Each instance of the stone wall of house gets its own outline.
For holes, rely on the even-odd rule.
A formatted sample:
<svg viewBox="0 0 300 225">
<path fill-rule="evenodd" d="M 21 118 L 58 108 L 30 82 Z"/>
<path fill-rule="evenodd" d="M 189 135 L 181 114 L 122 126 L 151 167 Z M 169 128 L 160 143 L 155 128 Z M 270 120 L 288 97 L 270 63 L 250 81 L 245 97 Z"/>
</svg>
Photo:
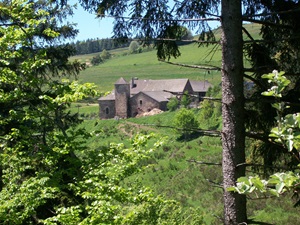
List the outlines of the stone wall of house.
<svg viewBox="0 0 300 225">
<path fill-rule="evenodd" d="M 129 115 L 129 107 L 130 89 L 130 85 L 129 83 L 125 83 L 123 84 L 115 84 L 115 116 L 117 116 L 121 118 L 127 118 Z"/>
<path fill-rule="evenodd" d="M 115 116 L 115 111 L 116 113 L 115 106 L 115 101 L 113 100 L 101 100 L 103 101 L 99 101 L 99 115 L 101 119 L 105 119 L 114 118 Z"/>
<path fill-rule="evenodd" d="M 145 113 L 143 112 L 148 112 L 155 108 L 159 108 L 160 110 L 160 103 L 148 96 L 143 93 L 138 93 L 137 95 L 133 96 L 130 100 L 130 106 L 131 117 L 134 117 L 138 114 Z"/>
</svg>

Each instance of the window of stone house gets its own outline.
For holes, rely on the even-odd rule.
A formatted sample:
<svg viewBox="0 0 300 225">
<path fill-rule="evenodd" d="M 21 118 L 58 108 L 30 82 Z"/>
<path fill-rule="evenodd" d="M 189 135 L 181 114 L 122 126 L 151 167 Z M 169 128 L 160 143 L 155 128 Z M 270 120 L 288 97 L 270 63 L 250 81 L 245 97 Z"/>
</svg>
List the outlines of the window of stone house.
<svg viewBox="0 0 300 225">
<path fill-rule="evenodd" d="M 141 99 L 139 102 L 140 106 L 142 106 L 142 102 L 143 103 Z"/>
<path fill-rule="evenodd" d="M 105 113 L 108 114 L 109 114 L 109 108 L 107 106 L 105 109 Z"/>
</svg>

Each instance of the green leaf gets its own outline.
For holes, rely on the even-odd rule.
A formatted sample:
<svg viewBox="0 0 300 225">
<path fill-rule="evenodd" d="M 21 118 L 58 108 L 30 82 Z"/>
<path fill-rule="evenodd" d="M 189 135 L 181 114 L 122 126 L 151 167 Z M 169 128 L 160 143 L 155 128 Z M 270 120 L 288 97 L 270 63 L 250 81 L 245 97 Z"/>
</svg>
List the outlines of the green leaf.
<svg viewBox="0 0 300 225">
<path fill-rule="evenodd" d="M 273 189 L 269 189 L 269 193 L 270 193 L 275 196 L 278 197 L 279 197 L 279 192 L 278 194 L 277 190 Z"/>
<path fill-rule="evenodd" d="M 263 74 L 261 77 L 264 79 L 273 80 L 274 76 L 275 76 L 274 73 L 271 73 L 267 74 Z"/>
<path fill-rule="evenodd" d="M 262 92 L 262 95 L 265 96 L 269 97 L 270 96 L 274 96 L 275 92 L 271 90 L 270 91 L 266 91 Z"/>
<path fill-rule="evenodd" d="M 277 193 L 281 194 L 282 193 L 284 192 L 285 183 L 283 182 L 281 182 L 276 185 L 276 189 Z"/>
</svg>

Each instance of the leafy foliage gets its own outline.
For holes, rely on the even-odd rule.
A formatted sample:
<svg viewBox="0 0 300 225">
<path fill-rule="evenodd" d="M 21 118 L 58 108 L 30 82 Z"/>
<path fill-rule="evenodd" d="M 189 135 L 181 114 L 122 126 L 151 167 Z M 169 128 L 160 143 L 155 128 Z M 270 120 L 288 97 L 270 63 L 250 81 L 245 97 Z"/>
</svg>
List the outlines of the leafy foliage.
<svg viewBox="0 0 300 225">
<path fill-rule="evenodd" d="M 67 80 L 58 81 L 60 76 L 76 75 L 85 67 L 77 62 L 69 63 L 67 58 L 75 52 L 68 46 L 61 46 L 55 47 L 57 40 L 74 36 L 77 32 L 71 27 L 58 26 L 58 20 L 65 18 L 71 8 L 69 6 L 63 7 L 47 1 L 31 2 L 16 0 L 0 4 L 1 18 L 1 29 L 0 52 L 1 56 L 0 89 L 1 96 L 0 105 L 0 147 L 1 169 L 0 219 L 1 223 L 17 224 L 32 223 L 39 223 L 42 219 L 53 216 L 57 207 L 63 205 L 70 207 L 77 201 L 82 201 L 76 198 L 75 193 L 71 190 L 70 185 L 82 177 L 82 173 L 76 169 L 82 164 L 74 152 L 82 146 L 81 138 L 87 135 L 82 129 L 76 129 L 75 125 L 80 122 L 76 115 L 69 113 L 68 107 L 72 101 L 77 101 L 87 96 L 96 94 L 94 85 L 90 84 L 81 85 L 76 81 L 71 82 Z"/>
<path fill-rule="evenodd" d="M 200 106 L 199 121 L 201 121 L 201 127 L 205 126 L 209 129 L 217 129 L 220 127 L 222 119 L 221 112 L 221 103 L 218 101 L 213 101 L 208 99 L 204 99 L 201 103 L 200 101 Z M 221 91 L 219 86 L 214 86 L 213 88 L 209 88 L 209 89 L 206 95 L 207 97 L 220 98 L 221 98 Z"/>
</svg>

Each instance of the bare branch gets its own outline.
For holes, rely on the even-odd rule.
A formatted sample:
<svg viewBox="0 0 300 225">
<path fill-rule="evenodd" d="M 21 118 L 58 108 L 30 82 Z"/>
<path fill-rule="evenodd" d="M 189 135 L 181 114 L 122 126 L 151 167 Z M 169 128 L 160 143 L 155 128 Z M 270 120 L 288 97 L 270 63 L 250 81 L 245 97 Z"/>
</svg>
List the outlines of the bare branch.
<svg viewBox="0 0 300 225">
<path fill-rule="evenodd" d="M 205 165 L 222 166 L 222 163 L 217 163 L 209 162 L 197 161 L 193 159 L 188 159 L 190 160 L 187 160 L 187 162 L 196 163 L 196 164 Z"/>
<path fill-rule="evenodd" d="M 210 59 L 207 61 L 211 61 L 217 50 L 217 49 L 220 45 L 219 41 L 217 44 L 215 44 L 208 54 L 206 56 L 204 59 L 205 61 L 206 57 L 207 59 L 209 55 L 211 55 Z"/>
<path fill-rule="evenodd" d="M 248 79 L 254 83 L 258 86 L 262 88 L 263 88 L 263 85 L 259 82 L 258 81 L 258 80 L 246 74 L 244 74 L 244 77 Z"/>
<path fill-rule="evenodd" d="M 267 103 L 269 104 L 276 103 L 276 100 L 274 99 L 269 99 L 265 98 L 263 99 L 245 99 L 247 103 L 248 102 L 258 102 Z M 295 102 L 281 101 L 281 102 L 286 104 L 287 105 L 291 106 L 295 106 L 299 107 L 300 105 L 300 103 L 299 102 Z"/>
<path fill-rule="evenodd" d="M 201 99 L 213 101 L 220 102 L 223 100 L 221 98 L 207 97 L 200 97 Z"/>
<path fill-rule="evenodd" d="M 277 197 L 273 195 L 271 196 L 272 195 L 268 196 L 265 195 L 264 197 L 260 197 L 252 198 L 249 196 L 246 197 L 250 200 L 260 200 L 264 199 L 277 198 Z M 271 225 L 273 224 L 268 224 Z M 263 224 L 265 224 L 264 222 Z"/>
<path fill-rule="evenodd" d="M 177 41 L 191 43 L 206 44 L 220 44 L 220 41 L 211 41 L 195 40 L 184 40 L 178 39 L 162 38 L 155 38 L 151 39 L 147 39 L 147 40 L 158 41 L 175 41 L 175 42 Z M 144 39 L 139 39 L 142 40 Z"/>
<path fill-rule="evenodd" d="M 212 184 L 212 185 L 216 187 L 224 189 L 223 188 L 223 184 L 222 183 L 218 183 L 209 179 L 206 179 L 206 181 L 207 181 Z"/>
<path fill-rule="evenodd" d="M 255 41 L 251 35 L 247 30 L 245 27 L 242 27 L 243 32 L 245 32 L 248 37 L 254 42 L 255 42 Z"/>
<path fill-rule="evenodd" d="M 199 97 L 196 95 L 186 93 L 182 93 L 174 92 L 166 90 L 162 90 L 165 92 L 172 93 L 170 94 L 181 96 L 186 95 L 192 97 Z M 204 100 L 205 99 L 212 101 L 221 102 L 222 100 L 221 98 L 207 97 L 203 96 L 205 97 L 201 97 L 201 95 L 199 98 Z"/>
<path fill-rule="evenodd" d="M 261 164 L 249 163 L 244 162 L 246 163 L 241 163 L 236 165 L 236 169 L 238 167 L 244 166 L 245 167 L 266 167 L 279 170 L 294 170 L 299 168 L 297 167 L 292 168 L 284 167 L 280 167 L 268 165 Z M 194 159 L 190 159 L 185 161 L 192 163 L 195 163 L 199 165 L 203 165 L 216 166 L 222 166 L 222 163 L 206 162 L 201 161 L 197 161 Z"/>
<path fill-rule="evenodd" d="M 180 128 L 172 126 L 161 125 L 155 124 L 142 124 L 140 125 L 147 126 L 151 126 L 165 128 L 169 128 L 179 130 L 192 131 L 200 134 L 206 136 L 216 137 L 220 137 L 221 135 L 220 136 L 220 131 L 214 130 L 210 130 L 194 129 L 188 129 Z"/>
<path fill-rule="evenodd" d="M 11 26 L 18 26 L 23 25 L 23 26 L 26 24 L 22 23 L 22 24 L 19 22 L 14 22 L 10 23 L 1 23 L 0 26 L 10 27 Z"/>
<path fill-rule="evenodd" d="M 285 167 L 280 167 L 268 165 L 259 164 L 251 163 L 239 163 L 241 164 L 237 164 L 236 167 L 240 167 L 242 166 L 247 167 L 251 166 L 252 167 L 266 167 L 279 170 L 294 170 L 300 168 L 298 167 L 291 168 Z"/>
<path fill-rule="evenodd" d="M 254 132 L 248 131 L 250 132 L 246 132 L 246 137 L 252 138 L 253 139 L 260 140 L 267 143 L 267 142 L 278 146 L 278 144 L 274 142 L 271 142 L 268 136 L 269 135 L 267 135 L 263 133 Z"/>
<path fill-rule="evenodd" d="M 159 59 L 159 61 L 164 62 L 168 64 L 180 66 L 184 67 L 193 68 L 201 69 L 206 70 L 215 70 L 220 71 L 221 69 L 220 67 L 212 66 L 206 66 L 196 65 L 192 65 L 177 63 L 172 62 L 163 60 L 161 59 Z"/>
<path fill-rule="evenodd" d="M 163 38 L 119 38 L 106 38 L 106 40 L 120 40 L 120 39 L 128 41 L 136 41 L 141 42 L 145 41 L 149 42 L 154 41 L 168 41 L 179 42 L 188 43 L 205 44 L 220 44 L 220 41 L 210 41 L 198 40 L 192 39 L 194 40 L 181 39 Z"/>
</svg>

